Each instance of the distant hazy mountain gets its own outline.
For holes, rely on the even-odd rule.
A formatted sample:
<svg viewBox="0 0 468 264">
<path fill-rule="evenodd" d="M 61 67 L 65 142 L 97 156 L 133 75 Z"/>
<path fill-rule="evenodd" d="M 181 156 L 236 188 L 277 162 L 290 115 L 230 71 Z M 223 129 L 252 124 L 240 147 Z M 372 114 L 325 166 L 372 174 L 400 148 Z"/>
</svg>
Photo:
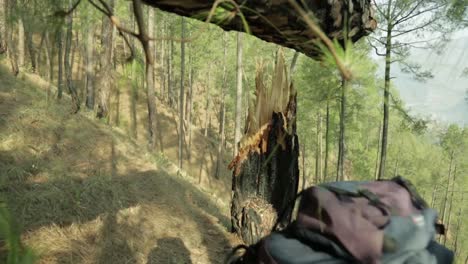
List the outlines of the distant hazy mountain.
<svg viewBox="0 0 468 264">
<path fill-rule="evenodd" d="M 468 77 L 461 77 L 463 69 L 468 67 L 468 29 L 455 35 L 451 42 L 447 44 L 443 53 L 438 54 L 434 51 L 421 49 L 413 49 L 410 59 L 412 61 L 421 64 L 424 68 L 432 71 L 434 78 L 422 83 L 415 80 L 408 74 L 402 73 L 396 64 L 392 76 L 396 77 L 393 81 L 399 91 L 402 98 L 414 114 L 430 117 L 439 121 L 450 123 L 458 123 L 461 125 L 468 125 L 468 104 L 465 100 L 465 93 L 468 88 Z"/>
</svg>

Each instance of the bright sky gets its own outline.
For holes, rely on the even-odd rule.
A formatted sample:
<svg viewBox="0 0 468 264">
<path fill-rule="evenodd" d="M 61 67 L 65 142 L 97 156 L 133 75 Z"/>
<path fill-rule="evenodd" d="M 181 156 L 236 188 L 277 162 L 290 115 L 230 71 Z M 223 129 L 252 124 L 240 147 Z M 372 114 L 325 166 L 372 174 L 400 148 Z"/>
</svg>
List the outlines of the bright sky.
<svg viewBox="0 0 468 264">
<path fill-rule="evenodd" d="M 409 60 L 421 64 L 424 68 L 432 71 L 434 78 L 424 83 L 416 81 L 408 74 L 402 73 L 396 63 L 391 75 L 397 78 L 392 80 L 399 91 L 401 96 L 413 113 L 441 121 L 451 123 L 455 122 L 461 125 L 468 126 L 468 104 L 465 100 L 465 93 L 468 88 L 468 78 L 461 76 L 463 69 L 468 67 L 468 29 L 454 33 L 451 41 L 446 47 L 442 54 L 438 54 L 434 51 L 418 49 L 413 49 Z M 384 74 L 383 59 L 379 56 L 380 72 L 380 76 Z"/>
</svg>

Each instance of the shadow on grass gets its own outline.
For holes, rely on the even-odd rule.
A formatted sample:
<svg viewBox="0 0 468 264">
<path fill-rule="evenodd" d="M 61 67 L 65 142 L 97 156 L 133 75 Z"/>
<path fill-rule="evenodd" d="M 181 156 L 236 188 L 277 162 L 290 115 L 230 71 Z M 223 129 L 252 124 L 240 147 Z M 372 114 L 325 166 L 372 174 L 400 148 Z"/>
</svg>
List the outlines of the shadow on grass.
<svg viewBox="0 0 468 264">
<path fill-rule="evenodd" d="M 147 264 L 156 264 L 160 263 L 175 264 L 193 264 L 190 257 L 190 253 L 180 238 L 172 237 L 166 237 L 168 238 L 157 239 L 157 246 L 149 252 Z"/>
<path fill-rule="evenodd" d="M 210 263 L 221 263 L 221 256 L 231 246 L 225 234 L 229 220 L 202 192 L 183 180 L 169 175 L 165 171 L 157 170 L 150 171 L 132 171 L 125 175 L 105 176 L 105 175 L 86 178 L 66 178 L 39 183 L 29 182 L 27 179 L 4 185 L 1 191 L 3 196 L 6 197 L 12 212 L 24 231 L 29 232 L 45 227 L 53 226 L 66 227 L 77 224 L 83 224 L 94 220 L 99 217 L 103 218 L 103 226 L 98 236 L 102 241 L 94 243 L 101 247 L 96 263 L 134 263 L 134 249 L 127 244 L 127 238 L 115 230 L 119 229 L 133 228 L 132 233 L 145 234 L 145 226 L 129 227 L 117 221 L 117 216 L 120 211 L 141 205 L 156 206 L 163 209 L 158 213 L 171 217 L 193 221 L 196 225 L 203 245 L 207 250 Z M 59 263 L 72 263 L 78 259 L 80 254 L 74 252 L 73 246 L 71 252 L 62 252 Z M 157 246 L 167 248 L 175 245 L 174 253 L 182 248 L 180 243 L 168 240 L 163 237 L 161 242 L 164 246 L 155 241 Z M 159 249 L 151 253 L 152 263 L 168 263 L 157 259 L 161 254 Z M 211 223 L 213 218 L 217 219 L 225 227 L 221 229 Z M 8 160 L 8 153 L 2 152 L 2 160 Z"/>
<path fill-rule="evenodd" d="M 93 253 L 91 263 L 134 263 L 142 259 L 141 254 L 148 254 L 139 250 L 138 245 L 133 244 L 122 230 L 132 234 L 134 240 L 144 236 L 148 229 L 158 225 L 154 219 L 146 219 L 140 223 L 130 225 L 121 220 L 122 213 L 140 208 L 141 210 L 158 208 L 158 218 L 178 219 L 182 228 L 191 223 L 199 234 L 201 247 L 206 248 L 207 256 L 211 263 L 222 263 L 222 254 L 231 246 L 225 234 L 230 221 L 207 196 L 189 183 L 162 170 L 146 170 L 130 163 L 134 151 L 138 152 L 137 147 L 128 153 L 122 154 L 122 144 L 116 145 L 117 138 L 97 124 L 82 116 L 64 113 L 66 107 L 55 104 L 48 105 L 39 100 L 44 94 L 31 82 L 13 78 L 0 66 L 0 143 L 11 142 L 11 136 L 18 141 L 0 151 L 0 196 L 6 199 L 13 215 L 27 236 L 36 232 L 60 229 L 68 246 L 47 253 L 59 263 L 82 263 L 82 259 Z M 148 260 L 154 263 L 166 263 L 160 250 L 171 250 L 183 254 L 187 253 L 186 263 L 190 263 L 190 254 L 182 243 L 176 242 L 174 236 L 163 233 L 147 237 L 152 243 Z M 72 238 L 66 229 L 89 223 L 91 221 L 102 223 L 97 230 L 92 230 L 79 239 Z M 178 137 L 168 137 L 168 143 L 176 144 L 174 140 Z M 219 221 L 223 227 L 212 224 Z"/>
</svg>

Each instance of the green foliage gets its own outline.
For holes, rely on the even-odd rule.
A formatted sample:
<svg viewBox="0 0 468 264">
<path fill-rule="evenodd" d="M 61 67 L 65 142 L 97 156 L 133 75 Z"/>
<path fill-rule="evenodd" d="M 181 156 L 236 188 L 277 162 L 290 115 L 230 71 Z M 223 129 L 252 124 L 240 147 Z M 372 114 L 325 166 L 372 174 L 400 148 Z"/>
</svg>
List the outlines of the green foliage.
<svg viewBox="0 0 468 264">
<path fill-rule="evenodd" d="M 6 257 L 0 256 L 0 260 L 7 264 L 31 264 L 35 262 L 35 257 L 31 250 L 23 247 L 20 241 L 20 234 L 18 230 L 14 220 L 10 214 L 6 206 L 5 202 L 0 202 L 0 241 L 3 240 L 5 244 L 6 248 Z"/>
</svg>

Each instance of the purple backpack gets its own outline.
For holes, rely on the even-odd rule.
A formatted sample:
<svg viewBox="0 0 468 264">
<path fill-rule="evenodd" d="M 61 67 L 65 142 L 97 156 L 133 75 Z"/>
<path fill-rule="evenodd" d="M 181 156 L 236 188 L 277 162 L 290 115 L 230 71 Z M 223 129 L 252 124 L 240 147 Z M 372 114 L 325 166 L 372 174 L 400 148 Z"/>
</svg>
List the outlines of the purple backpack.
<svg viewBox="0 0 468 264">
<path fill-rule="evenodd" d="M 453 263 L 453 253 L 434 240 L 435 235 L 444 233 L 443 225 L 437 223 L 437 213 L 428 207 L 427 203 L 423 200 L 411 183 L 402 177 L 397 177 L 391 180 L 387 180 L 367 182 L 333 182 L 311 187 L 298 194 L 301 198 L 296 218 L 292 223 L 282 230 L 276 230 L 253 246 L 240 246 L 234 249 L 234 253 L 244 249 L 243 255 L 231 258 L 227 263 L 298 264 L 318 264 L 325 263 L 330 264 L 353 263 L 376 264 L 380 263 L 391 264 L 448 264 Z"/>
</svg>

